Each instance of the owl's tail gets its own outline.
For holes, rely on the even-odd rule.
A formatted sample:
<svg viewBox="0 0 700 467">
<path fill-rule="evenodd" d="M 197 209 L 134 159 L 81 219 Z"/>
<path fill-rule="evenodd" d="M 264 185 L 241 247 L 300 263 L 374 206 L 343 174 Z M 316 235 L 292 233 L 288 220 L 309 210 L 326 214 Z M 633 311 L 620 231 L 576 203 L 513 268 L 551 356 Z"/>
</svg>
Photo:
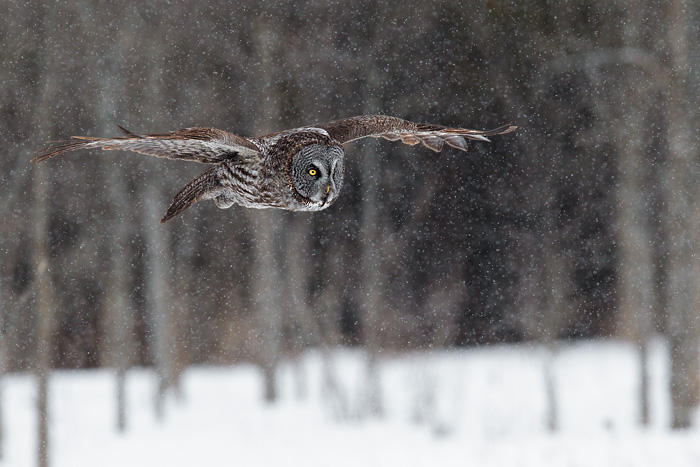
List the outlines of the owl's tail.
<svg viewBox="0 0 700 467">
<path fill-rule="evenodd" d="M 164 223 L 176 216 L 200 200 L 214 197 L 217 189 L 220 188 L 218 181 L 218 176 L 217 172 L 218 166 L 214 166 L 207 170 L 184 186 L 174 198 L 169 208 L 160 222 Z"/>
</svg>

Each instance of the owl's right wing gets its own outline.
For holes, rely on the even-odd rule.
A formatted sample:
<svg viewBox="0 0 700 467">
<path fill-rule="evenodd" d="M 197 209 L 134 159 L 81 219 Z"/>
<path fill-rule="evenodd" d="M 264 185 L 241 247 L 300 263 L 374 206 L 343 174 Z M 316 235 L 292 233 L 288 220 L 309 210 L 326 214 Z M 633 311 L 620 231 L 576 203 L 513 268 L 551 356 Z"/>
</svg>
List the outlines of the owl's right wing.
<svg viewBox="0 0 700 467">
<path fill-rule="evenodd" d="M 258 147 L 249 140 L 231 133 L 211 128 L 189 128 L 167 133 L 162 133 L 139 135 L 131 132 L 119 126 L 124 136 L 113 138 L 100 138 L 80 136 L 74 136 L 72 140 L 54 142 L 49 148 L 42 152 L 31 161 L 38 163 L 66 152 L 82 149 L 124 150 L 171 159 L 178 159 L 213 164 L 226 160 L 232 160 L 257 156 L 259 152 Z"/>
<path fill-rule="evenodd" d="M 445 144 L 463 151 L 467 150 L 467 140 L 474 140 L 489 141 L 488 136 L 509 133 L 518 127 L 511 125 L 507 125 L 491 130 L 484 131 L 459 128 L 454 128 L 433 124 L 417 123 L 386 115 L 364 115 L 332 121 L 315 126 L 326 130 L 330 136 L 341 144 L 365 137 L 381 137 L 391 141 L 401 141 L 406 144 L 413 145 L 420 143 L 433 151 L 440 152 Z"/>
</svg>

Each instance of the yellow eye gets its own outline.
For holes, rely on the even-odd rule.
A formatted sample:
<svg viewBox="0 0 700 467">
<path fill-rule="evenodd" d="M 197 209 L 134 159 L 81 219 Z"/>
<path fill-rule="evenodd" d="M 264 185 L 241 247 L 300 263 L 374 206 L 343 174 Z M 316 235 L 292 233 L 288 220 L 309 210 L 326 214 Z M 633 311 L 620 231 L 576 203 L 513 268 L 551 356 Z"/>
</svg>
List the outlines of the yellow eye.
<svg viewBox="0 0 700 467">
<path fill-rule="evenodd" d="M 317 174 L 317 170 L 313 169 L 311 169 L 308 171 L 309 175 L 314 176 L 318 175 Z"/>
</svg>

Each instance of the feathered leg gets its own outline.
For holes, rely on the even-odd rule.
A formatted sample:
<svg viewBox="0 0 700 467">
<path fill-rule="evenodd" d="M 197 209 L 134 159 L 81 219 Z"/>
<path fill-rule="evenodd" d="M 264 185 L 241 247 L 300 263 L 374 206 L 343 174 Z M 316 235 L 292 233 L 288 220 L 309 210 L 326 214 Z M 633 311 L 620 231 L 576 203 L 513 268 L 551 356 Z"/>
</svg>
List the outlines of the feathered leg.
<svg viewBox="0 0 700 467">
<path fill-rule="evenodd" d="M 195 203 L 203 199 L 207 199 L 216 197 L 222 189 L 218 176 L 218 166 L 214 166 L 203 173 L 185 185 L 175 197 L 160 223 L 164 223 L 176 216 Z"/>
</svg>

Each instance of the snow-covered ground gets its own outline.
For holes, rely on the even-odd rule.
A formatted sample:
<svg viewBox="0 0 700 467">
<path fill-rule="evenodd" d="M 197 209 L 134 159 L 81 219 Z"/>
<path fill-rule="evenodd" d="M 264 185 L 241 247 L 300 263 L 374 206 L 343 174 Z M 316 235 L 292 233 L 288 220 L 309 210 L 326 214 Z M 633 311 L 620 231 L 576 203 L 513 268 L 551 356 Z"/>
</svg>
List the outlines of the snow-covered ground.
<svg viewBox="0 0 700 467">
<path fill-rule="evenodd" d="M 585 467 L 625 466 L 700 467 L 700 430 L 669 432 L 669 399 L 665 384 L 668 364 L 662 346 L 656 346 L 652 356 L 651 426 L 644 430 L 637 425 L 637 366 L 632 348 L 617 342 L 596 342 L 562 346 L 553 362 L 560 428 L 554 435 L 547 430 L 544 370 L 547 353 L 540 347 L 514 346 L 391 356 L 381 358 L 379 379 L 384 412 L 382 417 L 363 416 L 365 361 L 360 351 L 334 350 L 326 367 L 320 353 L 309 353 L 296 365 L 285 365 L 280 371 L 280 401 L 272 405 L 263 404 L 260 373 L 252 366 L 241 365 L 230 368 L 191 368 L 184 376 L 180 401 L 173 397 L 167 399 L 165 421 L 157 422 L 153 408 L 155 380 L 151 372 L 139 369 L 128 374 L 128 430 L 121 435 L 115 430 L 114 377 L 109 371 L 56 372 L 51 381 L 50 453 L 53 466 L 294 466 L 549 466 Z M 3 381 L 5 452 L 1 467 L 35 466 L 35 384 L 32 376 L 16 375 Z M 336 377 L 335 389 L 324 383 L 324 368 L 331 367 Z"/>
</svg>

